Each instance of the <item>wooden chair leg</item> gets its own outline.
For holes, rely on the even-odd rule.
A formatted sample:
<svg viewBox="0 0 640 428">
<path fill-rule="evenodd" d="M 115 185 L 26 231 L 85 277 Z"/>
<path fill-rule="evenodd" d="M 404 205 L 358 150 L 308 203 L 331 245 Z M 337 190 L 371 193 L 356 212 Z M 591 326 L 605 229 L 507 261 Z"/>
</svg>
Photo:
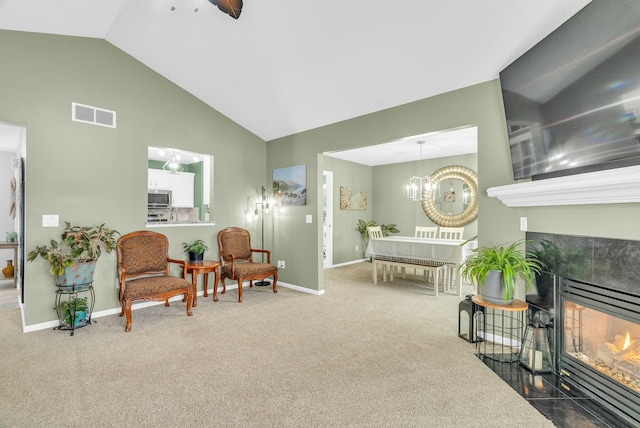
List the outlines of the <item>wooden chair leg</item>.
<svg viewBox="0 0 640 428">
<path fill-rule="evenodd" d="M 187 310 L 187 314 L 188 316 L 192 316 L 192 312 L 191 310 L 193 303 L 193 292 L 191 289 L 190 292 L 188 292 L 186 296 L 187 300 L 186 308 Z"/>
<path fill-rule="evenodd" d="M 218 290 L 218 280 L 216 277 L 216 281 L 214 283 L 213 296 L 213 300 L 214 302 L 218 302 L 217 292 Z M 223 285 L 223 289 L 222 293 L 223 295 L 226 289 L 225 284 L 225 279 L 223 276 L 220 281 L 221 281 Z"/>
<path fill-rule="evenodd" d="M 127 323 L 126 322 L 125 332 L 129 332 L 131 330 L 132 324 L 132 312 L 131 308 L 132 304 L 132 301 L 126 301 L 125 306 L 125 311 Z"/>
</svg>

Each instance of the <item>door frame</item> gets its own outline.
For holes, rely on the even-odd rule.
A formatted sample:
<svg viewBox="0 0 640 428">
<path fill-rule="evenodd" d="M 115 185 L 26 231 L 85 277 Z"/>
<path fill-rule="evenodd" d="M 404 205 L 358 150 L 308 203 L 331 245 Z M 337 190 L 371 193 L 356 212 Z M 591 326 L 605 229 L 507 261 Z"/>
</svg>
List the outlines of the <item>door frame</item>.
<svg viewBox="0 0 640 428">
<path fill-rule="evenodd" d="M 324 195 L 323 218 L 323 252 L 324 268 L 331 268 L 333 265 L 333 236 L 332 232 L 333 228 L 333 172 L 324 170 L 323 173 L 323 191 Z"/>
</svg>

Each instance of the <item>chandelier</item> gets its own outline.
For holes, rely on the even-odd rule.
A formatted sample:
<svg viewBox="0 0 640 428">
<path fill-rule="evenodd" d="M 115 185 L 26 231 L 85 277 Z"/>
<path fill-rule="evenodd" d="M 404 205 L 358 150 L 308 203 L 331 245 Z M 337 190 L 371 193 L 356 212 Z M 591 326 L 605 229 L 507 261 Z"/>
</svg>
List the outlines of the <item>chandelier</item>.
<svg viewBox="0 0 640 428">
<path fill-rule="evenodd" d="M 170 174 L 174 174 L 176 175 L 181 173 L 184 169 L 180 162 L 180 157 L 181 159 L 180 153 L 176 153 L 174 150 L 172 157 L 163 165 L 162 169 L 169 172 Z"/>
<path fill-rule="evenodd" d="M 429 198 L 431 191 L 431 181 L 429 176 L 413 176 L 403 181 L 403 198 L 413 201 L 421 201 L 426 200 Z M 416 141 L 420 148 L 420 170 L 422 170 L 422 146 L 426 141 Z"/>
</svg>

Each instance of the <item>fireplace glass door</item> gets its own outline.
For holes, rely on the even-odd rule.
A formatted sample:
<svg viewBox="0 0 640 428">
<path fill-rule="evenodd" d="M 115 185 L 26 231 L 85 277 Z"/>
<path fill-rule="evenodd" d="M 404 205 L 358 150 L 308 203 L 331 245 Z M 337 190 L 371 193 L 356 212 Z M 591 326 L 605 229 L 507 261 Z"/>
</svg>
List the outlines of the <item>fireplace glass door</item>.
<svg viewBox="0 0 640 428">
<path fill-rule="evenodd" d="M 568 300 L 564 300 L 564 328 L 563 332 L 564 354 L 576 359 L 594 370 L 616 382 L 640 394 L 640 325 L 636 323 Z"/>
</svg>

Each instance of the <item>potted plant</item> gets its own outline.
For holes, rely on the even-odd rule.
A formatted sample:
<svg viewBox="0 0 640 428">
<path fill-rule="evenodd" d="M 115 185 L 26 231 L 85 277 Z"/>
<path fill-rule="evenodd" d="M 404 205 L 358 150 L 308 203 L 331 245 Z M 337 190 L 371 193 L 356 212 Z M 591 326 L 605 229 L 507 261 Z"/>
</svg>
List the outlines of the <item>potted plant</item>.
<svg viewBox="0 0 640 428">
<path fill-rule="evenodd" d="M 519 277 L 524 280 L 526 289 L 530 287 L 536 275 L 540 273 L 544 265 L 533 253 L 529 253 L 520 248 L 525 241 L 518 241 L 508 245 L 504 244 L 494 245 L 480 249 L 475 249 L 460 268 L 462 277 L 467 279 L 473 284 L 478 286 L 478 290 L 484 299 L 494 303 L 510 304 L 514 298 L 516 281 Z"/>
<path fill-rule="evenodd" d="M 120 233 L 115 230 L 108 228 L 103 224 L 96 226 L 71 226 L 70 222 L 65 222 L 65 228 L 59 242 L 52 239 L 49 246 L 38 246 L 28 254 L 27 261 L 33 261 L 39 256 L 50 263 L 50 273 L 56 277 L 56 286 L 70 286 L 89 283 L 93 281 L 93 274 L 95 270 L 95 263 L 104 250 L 109 253 L 115 249 L 117 245 L 116 235 Z"/>
<path fill-rule="evenodd" d="M 80 298 L 78 297 L 73 297 L 66 301 L 61 301 L 58 308 L 60 319 L 63 325 L 77 327 L 82 325 L 88 321 L 87 316 L 88 306 L 87 301 L 87 297 Z"/>
<path fill-rule="evenodd" d="M 203 260 L 204 256 L 204 252 L 209 250 L 209 248 L 203 240 L 197 240 L 190 243 L 183 243 L 184 252 L 188 253 L 190 262 L 198 262 Z"/>
</svg>

